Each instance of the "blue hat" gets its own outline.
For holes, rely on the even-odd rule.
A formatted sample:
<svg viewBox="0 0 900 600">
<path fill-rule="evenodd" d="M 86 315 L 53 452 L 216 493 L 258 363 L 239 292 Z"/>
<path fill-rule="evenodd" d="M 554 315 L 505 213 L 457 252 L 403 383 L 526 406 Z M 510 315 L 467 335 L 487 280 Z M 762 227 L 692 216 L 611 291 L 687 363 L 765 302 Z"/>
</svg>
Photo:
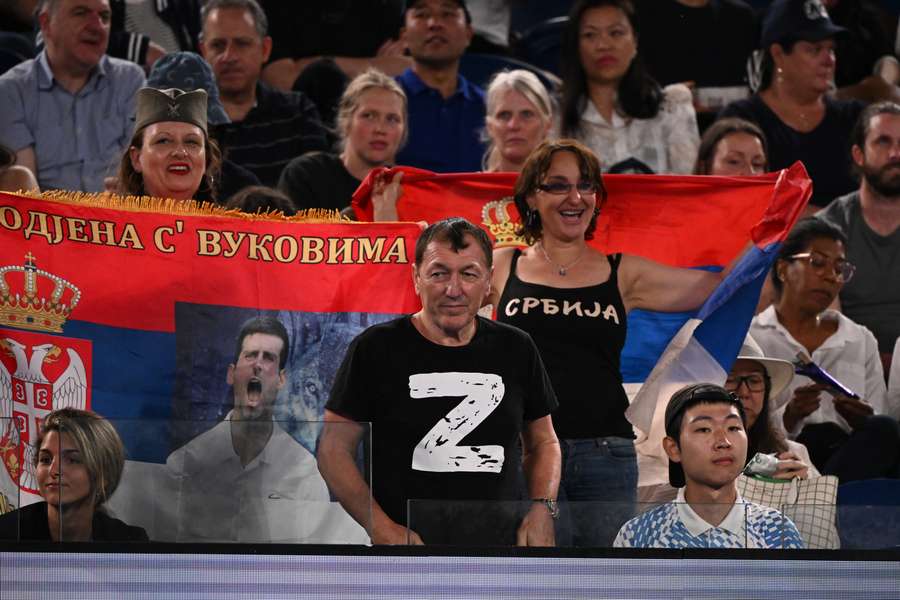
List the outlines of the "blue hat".
<svg viewBox="0 0 900 600">
<path fill-rule="evenodd" d="M 833 37 L 845 33 L 847 29 L 835 25 L 831 20 L 821 0 L 774 0 L 769 7 L 764 17 L 762 27 L 761 42 L 762 48 L 768 48 L 771 44 L 798 40 L 814 42 Z"/>
<path fill-rule="evenodd" d="M 186 91 L 203 90 L 207 92 L 207 120 L 210 125 L 219 125 L 231 122 L 220 100 L 218 89 L 211 67 L 200 55 L 190 52 L 173 52 L 165 55 L 155 62 L 147 80 L 147 86 L 159 89 L 176 88 Z"/>
</svg>

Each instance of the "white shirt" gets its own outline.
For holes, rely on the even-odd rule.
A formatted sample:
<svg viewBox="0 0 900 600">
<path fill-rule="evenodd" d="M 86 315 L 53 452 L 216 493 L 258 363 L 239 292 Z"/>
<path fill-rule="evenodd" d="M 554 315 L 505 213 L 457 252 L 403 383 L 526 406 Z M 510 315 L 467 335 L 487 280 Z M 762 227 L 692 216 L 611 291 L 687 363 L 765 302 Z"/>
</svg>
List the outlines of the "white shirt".
<svg viewBox="0 0 900 600">
<path fill-rule="evenodd" d="M 606 120 L 591 101 L 587 101 L 581 116 L 581 132 L 578 138 L 599 157 L 602 170 L 606 172 L 615 165 L 630 158 L 638 160 L 658 174 L 688 174 L 692 172 L 699 145 L 699 134 L 690 90 L 682 84 L 673 84 L 663 89 L 664 97 L 657 115 L 650 119 L 636 119 L 620 115 L 618 111 L 613 112 L 611 121 Z"/>
<path fill-rule="evenodd" d="M 854 322 L 839 312 L 829 310 L 822 314 L 838 319 L 838 328 L 811 356 L 811 360 L 856 393 L 873 408 L 875 414 L 886 414 L 886 390 L 883 374 L 883 370 L 874 335 L 865 327 Z M 798 352 L 809 353 L 778 321 L 774 306 L 770 306 L 751 322 L 750 332 L 767 357 L 794 361 Z M 831 395 L 823 392 L 819 408 L 805 418 L 800 420 L 793 431 L 787 432 L 791 437 L 795 437 L 805 425 L 829 422 L 836 423 L 849 434 L 852 429 L 834 407 Z M 772 413 L 776 423 L 782 426 L 785 407 L 797 388 L 815 383 L 810 379 L 798 374 L 781 394 L 773 400 L 777 409 Z"/>
<path fill-rule="evenodd" d="M 230 426 L 232 411 L 219 424 L 195 438 L 169 456 L 165 464 L 176 481 L 175 495 L 177 530 L 176 539 L 180 542 L 303 542 L 315 531 L 319 520 L 312 514 L 321 514 L 321 505 L 329 505 L 329 495 L 326 484 L 319 473 L 315 457 L 275 423 L 269 441 L 260 453 L 244 467 L 233 448 Z"/>
<path fill-rule="evenodd" d="M 898 338 L 893 349 L 892 360 L 889 372 L 887 399 L 887 409 L 885 412 L 896 419 L 900 419 L 900 338 Z"/>
</svg>

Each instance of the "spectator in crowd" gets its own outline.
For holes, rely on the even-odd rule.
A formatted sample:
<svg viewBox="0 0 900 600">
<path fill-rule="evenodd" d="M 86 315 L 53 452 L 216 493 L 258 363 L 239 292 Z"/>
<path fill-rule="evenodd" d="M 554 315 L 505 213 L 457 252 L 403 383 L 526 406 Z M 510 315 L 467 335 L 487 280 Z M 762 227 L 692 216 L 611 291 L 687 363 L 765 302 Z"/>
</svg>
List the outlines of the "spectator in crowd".
<svg viewBox="0 0 900 600">
<path fill-rule="evenodd" d="M 798 375 L 774 400 L 779 409 L 773 412 L 776 422 L 783 426 L 788 435 L 808 448 L 814 465 L 823 473 L 836 475 L 843 481 L 895 475 L 900 451 L 900 436 L 897 421 L 885 415 L 885 381 L 875 339 L 869 330 L 829 307 L 845 282 L 852 277 L 855 267 L 846 258 L 847 241 L 843 233 L 827 221 L 812 216 L 798 222 L 781 247 L 771 274 L 777 295 L 775 303 L 754 318 L 749 331 L 767 356 L 792 361 L 800 355 L 806 356 L 860 397 L 854 398 Z"/>
<path fill-rule="evenodd" d="M 197 199 L 199 194 L 209 195 L 214 200 L 212 183 L 219 171 L 220 156 L 217 147 L 207 136 L 207 93 L 202 90 L 187 92 L 177 89 L 159 90 L 152 88 L 142 88 L 138 93 L 135 132 L 128 150 L 122 157 L 118 177 L 118 192 L 129 195 L 182 200 Z"/>
<path fill-rule="evenodd" d="M 701 130 L 705 130 L 715 118 L 715 113 L 731 101 L 748 97 L 750 93 L 746 75 L 746 62 L 758 45 L 759 37 L 758 25 L 752 9 L 743 0 L 636 0 L 636 6 L 641 28 L 640 51 L 649 72 L 660 84 L 687 83 L 691 85 Z"/>
<path fill-rule="evenodd" d="M 16 191 L 21 190 L 36 191 L 40 191 L 38 184 L 33 174 L 27 167 L 23 167 L 15 164 L 16 160 L 16 154 L 4 146 L 0 146 L 0 191 Z"/>
<path fill-rule="evenodd" d="M 663 447 L 669 459 L 669 478 L 671 486 L 679 490 L 675 501 L 664 504 L 633 518 L 622 527 L 614 543 L 615 547 L 670 548 L 718 548 L 795 549 L 804 547 L 803 540 L 792 521 L 774 509 L 743 501 L 737 492 L 735 481 L 746 463 L 748 443 L 743 406 L 737 397 L 719 386 L 700 383 L 682 388 L 673 395 L 666 408 Z"/>
<path fill-rule="evenodd" d="M 725 118 L 717 121 L 705 131 L 701 139 L 693 172 L 696 175 L 745 176 L 763 174 L 767 169 L 767 147 L 764 134 L 754 123 L 737 118 Z"/>
<path fill-rule="evenodd" d="M 759 453 L 774 454 L 779 460 L 776 472 L 771 476 L 776 479 L 786 479 L 814 477 L 820 475 L 809 456 L 808 451 L 804 445 L 785 437 L 783 428 L 773 421 L 772 416 L 775 407 L 773 402 L 791 382 L 794 376 L 794 365 L 789 361 L 765 357 L 759 345 L 748 335 L 728 375 L 723 387 L 740 399 L 745 415 L 745 424 L 748 440 L 748 459 Z"/>
<path fill-rule="evenodd" d="M 835 70 L 834 38 L 845 31 L 832 23 L 819 0 L 776 0 L 770 5 L 763 22 L 761 43 L 764 49 L 759 92 L 750 98 L 737 101 L 725 107 L 719 116 L 736 116 L 755 122 L 764 132 L 769 145 L 769 163 L 772 170 L 784 169 L 799 160 L 803 162 L 814 183 L 812 205 L 821 207 L 835 197 L 850 191 L 854 186 L 845 142 L 863 106 L 860 102 L 835 100 L 829 97 Z"/>
<path fill-rule="evenodd" d="M 280 212 L 286 216 L 293 216 L 297 211 L 289 197 L 279 190 L 263 186 L 248 186 L 233 196 L 226 202 L 225 207 L 237 209 L 243 212 L 253 214 L 272 212 Z"/>
<path fill-rule="evenodd" d="M 586 144 L 598 157 L 604 172 L 669 173 L 689 173 L 695 161 L 699 137 L 690 89 L 683 85 L 672 85 L 663 90 L 647 72 L 638 50 L 638 24 L 631 0 L 580 0 L 573 5 L 562 40 L 562 92 L 560 130 L 562 136 L 575 138 Z"/>
<path fill-rule="evenodd" d="M 262 67 L 269 58 L 272 43 L 267 34 L 268 23 L 265 14 L 255 0 L 210 0 L 203 5 L 201 51 L 213 68 L 221 97 L 231 123 L 220 126 L 217 137 L 227 149 L 227 157 L 255 174 L 263 185 L 276 186 L 282 170 L 290 160 L 306 152 L 327 149 L 326 131 L 312 102 L 300 93 L 277 91 L 259 80 Z"/>
<path fill-rule="evenodd" d="M 157 60 L 169 53 L 181 51 L 197 52 L 201 26 L 200 17 L 201 0 L 110 0 L 111 16 L 111 29 L 109 51 L 110 56 L 125 59 L 142 66 L 149 72 Z"/>
<path fill-rule="evenodd" d="M 144 83 L 143 71 L 135 65 L 105 55 L 109 34 L 110 9 L 107 0 L 45 0 L 37 17 L 46 46 L 36 58 L 21 63 L 0 77 L 0 143 L 16 151 L 18 164 L 26 167 L 35 174 L 42 189 L 58 189 L 98 192 L 104 190 L 104 178 L 108 176 L 127 145 L 131 133 L 135 94 Z"/>
<path fill-rule="evenodd" d="M 802 444 L 786 438 L 782 427 L 773 421 L 772 414 L 775 408 L 774 400 L 793 378 L 794 370 L 793 364 L 785 360 L 766 358 L 752 337 L 748 335 L 728 375 L 723 387 L 739 399 L 745 413 L 745 425 L 748 443 L 748 459 L 758 453 L 775 454 L 779 461 L 773 477 L 779 479 L 805 478 L 820 475 L 812 463 L 807 450 Z M 641 503 L 669 502 L 676 498 L 677 490 L 668 483 L 668 460 L 655 452 L 647 451 L 649 446 L 659 446 L 664 431 L 657 432 L 655 425 L 639 450 L 640 486 L 637 493 Z"/>
<path fill-rule="evenodd" d="M 484 161 L 484 170 L 491 172 L 519 172 L 532 151 L 547 138 L 553 123 L 553 103 L 545 87 L 535 75 L 528 70 L 516 70 L 498 72 L 492 79 L 487 90 L 487 114 L 485 126 L 485 135 L 488 146 Z"/>
<path fill-rule="evenodd" d="M 559 478 L 559 447 L 549 416 L 557 402 L 535 345 L 524 332 L 476 315 L 491 286 L 491 242 L 484 231 L 461 218 L 452 218 L 429 225 L 417 239 L 413 280 L 423 307 L 418 313 L 368 328 L 353 341 L 336 376 L 325 414 L 326 426 L 319 445 L 319 466 L 335 495 L 353 517 L 369 530 L 374 544 L 437 543 L 511 545 L 554 545 L 553 519 L 557 514 L 556 495 Z M 468 501 L 470 506 L 443 524 L 432 522 L 426 510 L 411 508 L 415 522 L 407 522 L 408 499 L 432 499 L 434 504 Z M 364 430 L 357 422 L 372 422 L 372 495 L 355 462 L 356 449 Z M 527 497 L 533 500 L 521 524 L 504 510 L 503 502 L 522 499 L 522 472 L 527 480 Z"/>
<path fill-rule="evenodd" d="M 209 127 L 208 135 L 218 146 L 221 152 L 228 153 L 216 138 L 220 126 L 231 122 L 220 99 L 218 88 L 210 65 L 198 54 L 191 52 L 172 52 L 156 61 L 147 79 L 147 86 L 162 90 L 176 88 L 185 91 L 203 90 L 207 92 L 207 123 Z M 222 205 L 237 192 L 248 186 L 259 186 L 260 182 L 256 175 L 227 158 L 223 158 L 220 163 L 219 176 L 212 181 L 212 194 L 201 193 L 195 200 L 214 200 Z"/>
<path fill-rule="evenodd" d="M 341 150 L 339 155 L 323 152 L 308 153 L 291 161 L 282 173 L 278 187 L 289 196 L 298 209 L 317 208 L 341 210 L 349 206 L 352 195 L 373 168 L 394 164 L 398 150 L 405 143 L 407 136 L 407 100 L 404 92 L 394 79 L 374 69 L 370 69 L 355 78 L 343 93 L 338 110 L 338 128 Z"/>
<path fill-rule="evenodd" d="M 480 170 L 484 148 L 479 136 L 485 117 L 484 92 L 459 74 L 459 62 L 473 35 L 470 15 L 463 0 L 411 0 L 406 3 L 404 26 L 401 31 L 401 38 L 406 44 L 413 59 L 413 66 L 405 71 L 397 78 L 407 97 L 409 105 L 409 142 L 397 156 L 397 163 L 440 172 L 475 172 Z"/>
<path fill-rule="evenodd" d="M 295 82 L 309 66 L 326 61 L 348 81 L 371 67 L 391 76 L 398 75 L 411 66 L 411 59 L 404 55 L 405 43 L 397 39 L 405 4 L 403 0 L 380 0 L 361 2 L 322 0 L 305 0 L 301 3 L 264 0 L 260 3 L 268 16 L 273 44 L 271 57 L 263 72 L 263 79 L 272 85 L 284 90 L 296 89 Z"/>
<path fill-rule="evenodd" d="M 104 504 L 116 490 L 124 468 L 125 454 L 122 442 L 114 427 L 104 418 L 90 411 L 63 407 L 44 416 L 32 453 L 35 478 L 42 501 L 0 516 L 0 540 L 24 540 L 64 542 L 102 541 L 115 542 L 149 542 L 145 529 L 129 525 L 106 514 Z"/>
<path fill-rule="evenodd" d="M 900 283 L 886 286 L 886 282 L 900 282 L 900 104 L 887 102 L 870 105 L 863 111 L 853 131 L 851 152 L 855 169 L 861 177 L 858 190 L 836 199 L 818 214 L 837 225 L 848 239 L 847 257 L 857 268 L 852 280 L 845 283 L 840 292 L 841 310 L 847 317 L 871 330 L 875 335 L 886 368 L 895 341 L 900 335 Z"/>
<path fill-rule="evenodd" d="M 593 502 L 597 513 L 586 514 L 576 526 L 575 545 L 609 546 L 619 525 L 607 532 L 600 502 L 614 502 L 626 509 L 635 503 L 638 474 L 632 427 L 624 415 L 629 402 L 622 384 L 619 356 L 626 338 L 627 313 L 636 308 L 667 312 L 693 310 L 701 305 L 731 267 L 720 273 L 669 267 L 634 255 L 605 255 L 588 245 L 606 195 L 597 158 L 582 144 L 571 139 L 542 143 L 528 159 L 514 189 L 515 204 L 524 222 L 521 233 L 530 247 L 523 250 L 506 247 L 495 252 L 492 290 L 489 299 L 497 308 L 497 320 L 523 329 L 535 339 L 559 400 L 559 408 L 553 413 L 553 423 L 562 446 L 563 468 L 560 497 L 571 502 Z"/>
<path fill-rule="evenodd" d="M 166 467 L 178 482 L 178 541 L 252 542 L 303 541 L 291 537 L 315 525 L 302 523 L 304 516 L 287 511 L 283 505 L 298 501 L 329 503 L 329 492 L 316 467 L 315 457 L 273 420 L 273 409 L 278 393 L 288 381 L 285 367 L 290 349 L 289 335 L 281 322 L 272 317 L 256 317 L 245 322 L 237 336 L 233 362 L 228 367 L 226 378 L 232 389 L 234 406 L 224 420 L 175 451 L 167 458 Z"/>
</svg>

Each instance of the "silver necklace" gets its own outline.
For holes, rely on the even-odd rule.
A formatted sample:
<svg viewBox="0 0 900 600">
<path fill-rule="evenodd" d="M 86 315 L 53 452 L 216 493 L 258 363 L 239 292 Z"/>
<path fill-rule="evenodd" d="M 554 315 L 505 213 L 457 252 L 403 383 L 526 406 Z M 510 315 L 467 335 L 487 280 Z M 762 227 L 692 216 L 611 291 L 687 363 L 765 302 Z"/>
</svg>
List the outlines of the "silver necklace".
<svg viewBox="0 0 900 600">
<path fill-rule="evenodd" d="M 586 246 L 582 251 L 573 261 L 566 265 L 557 263 L 552 260 L 548 254 L 542 242 L 539 242 L 539 247 L 544 257 L 552 266 L 556 268 L 560 276 L 566 276 L 569 269 L 573 267 L 582 259 L 586 252 Z"/>
</svg>

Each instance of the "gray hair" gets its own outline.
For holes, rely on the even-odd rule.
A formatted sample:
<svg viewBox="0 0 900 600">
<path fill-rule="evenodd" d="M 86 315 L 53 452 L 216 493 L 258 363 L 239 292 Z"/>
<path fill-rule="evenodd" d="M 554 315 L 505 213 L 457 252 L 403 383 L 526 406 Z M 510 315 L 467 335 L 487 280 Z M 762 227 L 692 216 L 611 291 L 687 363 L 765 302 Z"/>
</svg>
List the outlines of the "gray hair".
<svg viewBox="0 0 900 600">
<path fill-rule="evenodd" d="M 502 70 L 495 74 L 490 81 L 486 91 L 486 119 L 491 119 L 503 93 L 510 90 L 517 91 L 533 104 L 545 123 L 552 123 L 554 108 L 554 103 L 546 88 L 533 72 L 524 69 Z M 483 166 L 488 170 L 499 162 L 496 149 L 485 127 L 481 134 L 482 141 L 487 142 L 488 146 L 483 161 Z"/>
<path fill-rule="evenodd" d="M 361 97 L 366 91 L 377 88 L 392 92 L 399 96 L 402 102 L 402 115 L 404 128 L 399 147 L 403 148 L 408 138 L 408 102 L 405 92 L 393 78 L 374 68 L 369 68 L 351 81 L 343 93 L 339 102 L 336 118 L 337 129 L 340 137 L 340 149 L 343 150 L 352 118 L 359 106 Z"/>
<path fill-rule="evenodd" d="M 201 22 L 204 27 L 208 17 L 213 10 L 233 8 L 248 11 L 253 18 L 255 27 L 260 38 L 266 37 L 268 30 L 268 20 L 265 13 L 256 0 L 207 0 L 203 5 L 201 9 Z M 203 37 L 202 30 L 200 35 L 201 41 Z"/>
</svg>

